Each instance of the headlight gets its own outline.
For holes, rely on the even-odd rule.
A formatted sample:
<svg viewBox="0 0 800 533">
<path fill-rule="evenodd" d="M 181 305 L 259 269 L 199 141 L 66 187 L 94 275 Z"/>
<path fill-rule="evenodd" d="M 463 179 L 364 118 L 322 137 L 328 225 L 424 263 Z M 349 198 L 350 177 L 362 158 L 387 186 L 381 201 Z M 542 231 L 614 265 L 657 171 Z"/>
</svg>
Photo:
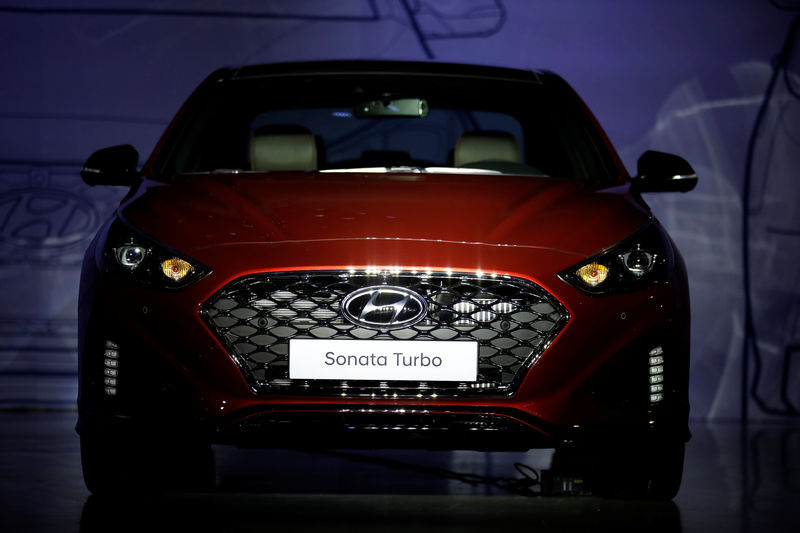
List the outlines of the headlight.
<svg viewBox="0 0 800 533">
<path fill-rule="evenodd" d="M 148 250 L 138 245 L 132 243 L 114 248 L 114 254 L 118 262 L 121 266 L 132 270 L 139 266 L 144 260 L 147 255 Z"/>
<path fill-rule="evenodd" d="M 182 288 L 204 277 L 211 271 L 196 261 L 154 240 L 117 219 L 109 226 L 104 253 L 105 271 L 115 274 L 123 278 L 143 285 L 171 289 Z"/>
<path fill-rule="evenodd" d="M 669 277 L 673 262 L 672 245 L 656 222 L 652 222 L 629 237 L 589 258 L 559 273 L 560 278 L 589 295 L 602 295 L 617 294 L 650 288 L 666 282 Z"/>
</svg>

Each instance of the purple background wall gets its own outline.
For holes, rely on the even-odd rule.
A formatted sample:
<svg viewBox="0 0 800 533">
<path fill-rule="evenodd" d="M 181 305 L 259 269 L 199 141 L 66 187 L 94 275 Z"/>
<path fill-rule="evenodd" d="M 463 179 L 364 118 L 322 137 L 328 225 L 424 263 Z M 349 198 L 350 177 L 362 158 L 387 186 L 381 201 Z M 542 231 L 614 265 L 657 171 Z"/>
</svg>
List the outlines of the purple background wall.
<svg viewBox="0 0 800 533">
<path fill-rule="evenodd" d="M 342 58 L 421 59 L 551 69 L 561 74 L 581 93 L 606 129 L 631 173 L 642 150 L 655 149 L 682 154 L 694 165 L 702 180 L 694 193 L 651 195 L 646 199 L 680 245 L 691 275 L 693 309 L 692 415 L 697 418 L 765 417 L 796 414 L 800 399 L 800 189 L 797 183 L 800 158 L 800 36 L 789 40 L 783 62 L 778 60 L 800 6 L 797 0 L 651 0 L 354 0 L 334 2 L 320 0 L 154 1 L 124 0 L 0 0 L 0 319 L 0 407 L 68 407 L 74 405 L 77 288 L 81 255 L 95 229 L 111 212 L 123 191 L 86 187 L 77 176 L 81 164 L 95 148 L 130 142 L 146 155 L 181 102 L 206 74 L 220 66 L 263 62 Z M 743 275 L 743 224 L 747 221 L 750 276 Z M 744 281 L 751 280 L 749 307 Z"/>
</svg>

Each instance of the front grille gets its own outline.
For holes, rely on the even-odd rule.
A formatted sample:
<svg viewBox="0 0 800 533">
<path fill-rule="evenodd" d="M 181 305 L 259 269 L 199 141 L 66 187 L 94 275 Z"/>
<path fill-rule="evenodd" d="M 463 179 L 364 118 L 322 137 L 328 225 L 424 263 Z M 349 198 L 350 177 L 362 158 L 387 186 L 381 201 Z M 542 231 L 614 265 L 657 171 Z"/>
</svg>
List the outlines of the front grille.
<svg viewBox="0 0 800 533">
<path fill-rule="evenodd" d="M 533 282 L 508 276 L 464 273 L 424 272 L 372 272 L 306 271 L 266 273 L 245 276 L 229 283 L 201 306 L 201 316 L 239 366 L 250 386 L 258 393 L 398 397 L 486 395 L 510 394 L 519 386 L 527 371 L 567 322 L 568 312 L 554 297 Z M 479 365 L 477 382 L 458 382 L 289 380 L 289 339 L 337 339 L 478 341 L 479 347 Z M 427 299 L 428 311 L 422 320 L 408 327 L 386 331 L 365 328 L 352 323 L 340 314 L 340 304 L 344 297 L 357 289 L 376 285 L 390 285 L 408 288 Z"/>
</svg>

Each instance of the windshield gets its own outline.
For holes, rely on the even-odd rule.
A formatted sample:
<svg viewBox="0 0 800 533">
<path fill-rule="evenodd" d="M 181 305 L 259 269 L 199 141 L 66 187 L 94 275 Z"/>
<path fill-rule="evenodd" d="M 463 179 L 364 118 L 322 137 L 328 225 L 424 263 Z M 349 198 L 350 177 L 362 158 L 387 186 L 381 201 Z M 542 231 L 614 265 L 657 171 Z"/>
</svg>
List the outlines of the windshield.
<svg viewBox="0 0 800 533">
<path fill-rule="evenodd" d="M 331 171 L 350 169 L 441 172 L 463 170 L 555 177 L 612 183 L 607 156 L 588 118 L 574 101 L 538 84 L 467 78 L 459 79 L 407 75 L 393 78 L 363 75 L 273 77 L 256 80 L 232 80 L 199 96 L 164 147 L 169 154 L 157 168 L 162 177 L 180 173 L 218 172 Z M 393 112 L 397 101 L 420 112 Z"/>
</svg>

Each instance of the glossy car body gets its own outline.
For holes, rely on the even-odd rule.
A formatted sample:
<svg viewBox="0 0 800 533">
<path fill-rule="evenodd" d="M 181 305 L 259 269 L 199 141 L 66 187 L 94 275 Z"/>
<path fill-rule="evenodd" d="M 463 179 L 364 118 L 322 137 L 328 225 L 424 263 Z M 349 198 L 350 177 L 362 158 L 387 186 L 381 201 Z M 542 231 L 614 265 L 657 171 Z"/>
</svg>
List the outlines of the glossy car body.
<svg viewBox="0 0 800 533">
<path fill-rule="evenodd" d="M 82 174 L 87 184 L 130 185 L 130 192 L 87 250 L 80 287 L 80 430 L 86 483 L 93 492 L 123 490 L 135 483 L 200 479 L 212 443 L 281 447 L 400 447 L 507 450 L 556 447 L 559 467 L 568 471 L 588 461 L 596 492 L 670 498 L 680 483 L 688 413 L 689 299 L 682 257 L 640 196 L 641 191 L 689 190 L 696 180 L 690 166 L 678 157 L 649 151 L 640 160 L 639 176 L 630 178 L 594 119 L 572 90 L 555 74 L 458 65 L 375 62 L 331 62 L 258 66 L 215 72 L 192 94 L 140 172 L 135 150 L 128 146 L 100 150 L 88 160 Z"/>
</svg>

